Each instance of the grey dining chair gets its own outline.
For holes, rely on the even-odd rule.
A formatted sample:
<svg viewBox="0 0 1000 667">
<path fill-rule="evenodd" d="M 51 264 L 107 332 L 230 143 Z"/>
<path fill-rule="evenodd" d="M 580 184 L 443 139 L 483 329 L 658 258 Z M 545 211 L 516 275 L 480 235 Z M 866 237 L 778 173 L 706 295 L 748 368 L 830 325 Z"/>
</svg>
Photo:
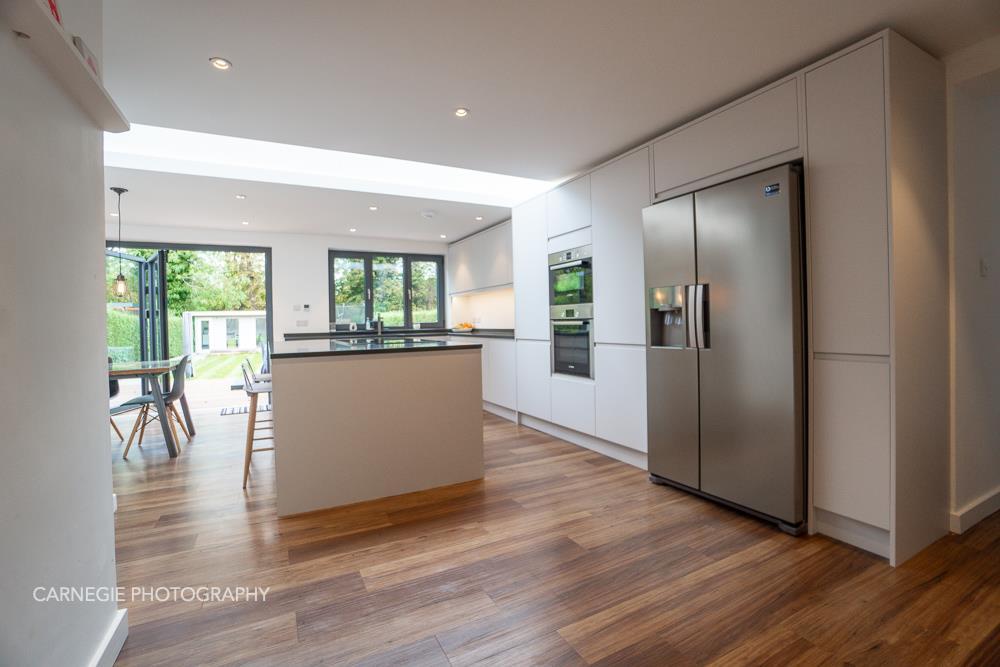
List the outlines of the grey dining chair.
<svg viewBox="0 0 1000 667">
<path fill-rule="evenodd" d="M 180 448 L 180 441 L 177 435 L 176 425 L 179 425 L 190 443 L 191 436 L 177 409 L 176 404 L 184 394 L 186 373 L 190 360 L 190 355 L 185 355 L 174 369 L 172 375 L 172 382 L 170 390 L 164 397 L 167 415 L 161 415 L 156 412 L 155 400 L 151 394 L 131 399 L 123 403 L 122 406 L 130 406 L 140 410 L 123 453 L 123 459 L 126 459 L 138 429 L 139 433 L 138 443 L 141 447 L 146 425 L 159 418 L 162 429 L 170 428 L 179 452 Z"/>
</svg>

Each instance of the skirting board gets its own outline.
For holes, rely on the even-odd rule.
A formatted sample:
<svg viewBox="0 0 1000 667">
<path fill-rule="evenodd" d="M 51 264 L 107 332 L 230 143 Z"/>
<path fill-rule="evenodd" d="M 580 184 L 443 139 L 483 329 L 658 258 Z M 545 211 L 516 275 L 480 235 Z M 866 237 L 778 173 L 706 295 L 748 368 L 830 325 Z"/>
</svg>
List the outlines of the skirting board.
<svg viewBox="0 0 1000 667">
<path fill-rule="evenodd" d="M 647 470 L 647 457 L 645 453 L 582 433 L 521 413 L 519 422 L 523 425 L 610 457 L 643 470 Z"/>
<path fill-rule="evenodd" d="M 885 558 L 889 558 L 890 548 L 890 536 L 888 531 L 820 508 L 815 506 L 815 524 L 816 532 L 833 538 Z"/>
<path fill-rule="evenodd" d="M 516 411 L 510 409 L 487 401 L 483 401 L 483 410 L 512 422 L 517 423 L 517 415 Z"/>
<path fill-rule="evenodd" d="M 118 609 L 100 645 L 89 663 L 89 667 L 112 667 L 116 660 L 128 635 L 128 609 Z"/>
<path fill-rule="evenodd" d="M 1000 487 L 998 487 L 957 510 L 950 513 L 950 532 L 960 534 L 969 529 L 983 519 L 1000 510 Z"/>
</svg>

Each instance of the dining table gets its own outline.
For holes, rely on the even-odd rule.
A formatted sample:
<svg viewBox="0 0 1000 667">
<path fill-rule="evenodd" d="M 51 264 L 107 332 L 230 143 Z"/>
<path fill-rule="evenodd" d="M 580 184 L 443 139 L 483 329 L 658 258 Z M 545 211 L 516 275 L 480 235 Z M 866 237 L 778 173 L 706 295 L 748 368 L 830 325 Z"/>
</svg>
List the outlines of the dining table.
<svg viewBox="0 0 1000 667">
<path fill-rule="evenodd" d="M 173 372 L 180 363 L 183 358 L 179 356 L 168 359 L 121 362 L 113 362 L 108 365 L 109 378 L 114 379 L 147 378 L 153 398 L 153 404 L 162 419 L 166 419 L 167 409 L 164 399 L 164 393 L 160 378 Z M 166 427 L 165 422 L 161 428 L 169 456 L 175 459 L 179 453 L 171 428 Z M 195 436 L 195 430 L 185 393 L 179 399 L 186 426 L 190 435 Z"/>
</svg>

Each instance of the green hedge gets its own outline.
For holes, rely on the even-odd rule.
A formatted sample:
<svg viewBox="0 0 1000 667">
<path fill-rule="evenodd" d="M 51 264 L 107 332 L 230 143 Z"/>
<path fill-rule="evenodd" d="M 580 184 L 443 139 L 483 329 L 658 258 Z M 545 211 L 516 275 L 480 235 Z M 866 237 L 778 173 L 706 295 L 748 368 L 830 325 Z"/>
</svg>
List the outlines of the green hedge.
<svg viewBox="0 0 1000 667">
<path fill-rule="evenodd" d="M 136 314 L 117 310 L 108 310 L 106 319 L 107 325 L 107 342 L 109 354 L 115 362 L 132 361 L 139 359 L 139 343 L 140 335 L 138 323 L 138 318 Z M 171 314 L 168 319 L 168 328 L 169 350 L 170 356 L 177 356 L 183 353 L 183 319 L 181 315 Z"/>
</svg>

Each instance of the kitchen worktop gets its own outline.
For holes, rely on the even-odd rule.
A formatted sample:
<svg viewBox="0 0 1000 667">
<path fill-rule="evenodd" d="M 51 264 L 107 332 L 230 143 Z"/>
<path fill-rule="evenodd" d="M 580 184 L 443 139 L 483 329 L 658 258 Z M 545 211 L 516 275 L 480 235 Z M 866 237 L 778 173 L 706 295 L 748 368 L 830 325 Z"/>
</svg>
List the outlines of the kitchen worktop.
<svg viewBox="0 0 1000 667">
<path fill-rule="evenodd" d="M 352 338 L 377 338 L 390 339 L 437 336 L 458 336 L 514 339 L 514 329 L 476 329 L 466 332 L 455 332 L 449 329 L 440 328 L 430 329 L 424 328 L 422 329 L 395 329 L 386 331 L 380 336 L 373 331 L 360 331 L 352 332 L 348 331 L 324 332 L 290 332 L 283 334 L 286 342 L 310 340 L 326 340 Z"/>
<path fill-rule="evenodd" d="M 418 351 L 444 351 L 458 349 L 474 349 L 481 348 L 483 344 L 472 342 L 457 342 L 410 336 L 368 336 L 358 337 L 355 333 L 355 337 L 332 337 L 290 340 L 275 343 L 274 349 L 271 355 L 272 359 L 324 356 L 413 352 Z"/>
</svg>

